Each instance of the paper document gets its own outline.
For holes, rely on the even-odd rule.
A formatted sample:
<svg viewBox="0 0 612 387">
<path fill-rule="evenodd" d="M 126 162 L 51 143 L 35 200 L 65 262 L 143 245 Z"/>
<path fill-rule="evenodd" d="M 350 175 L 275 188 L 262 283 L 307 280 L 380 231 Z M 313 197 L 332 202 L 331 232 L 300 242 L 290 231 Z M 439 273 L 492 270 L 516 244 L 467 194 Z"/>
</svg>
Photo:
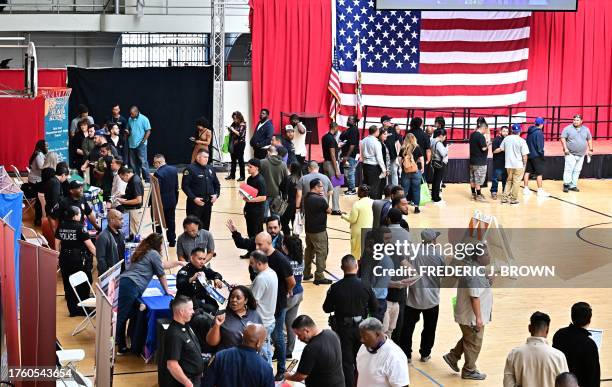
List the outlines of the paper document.
<svg viewBox="0 0 612 387">
<path fill-rule="evenodd" d="M 162 296 L 163 294 L 159 288 L 148 288 L 143 292 L 142 297 L 149 297 Z"/>
</svg>

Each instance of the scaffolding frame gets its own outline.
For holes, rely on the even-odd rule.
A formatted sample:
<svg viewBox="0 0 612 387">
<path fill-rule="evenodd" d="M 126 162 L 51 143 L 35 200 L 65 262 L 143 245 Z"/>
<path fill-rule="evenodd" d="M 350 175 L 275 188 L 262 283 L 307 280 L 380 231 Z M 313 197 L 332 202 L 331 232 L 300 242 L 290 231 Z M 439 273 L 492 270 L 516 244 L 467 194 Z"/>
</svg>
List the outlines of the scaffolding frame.
<svg viewBox="0 0 612 387">
<path fill-rule="evenodd" d="M 213 70 L 213 111 L 212 124 L 214 129 L 212 145 L 213 145 L 213 153 L 211 157 L 214 165 L 223 165 L 221 149 L 225 133 L 223 112 L 224 106 L 224 90 L 225 68 L 225 0 L 211 0 L 211 51 Z"/>
</svg>

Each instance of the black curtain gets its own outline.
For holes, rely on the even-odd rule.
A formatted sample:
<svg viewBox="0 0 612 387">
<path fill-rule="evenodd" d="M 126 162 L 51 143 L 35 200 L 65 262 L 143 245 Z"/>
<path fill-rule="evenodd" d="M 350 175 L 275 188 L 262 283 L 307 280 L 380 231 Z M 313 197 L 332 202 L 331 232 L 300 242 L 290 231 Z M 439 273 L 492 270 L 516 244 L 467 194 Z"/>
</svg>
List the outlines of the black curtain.
<svg viewBox="0 0 612 387">
<path fill-rule="evenodd" d="M 151 136 L 148 141 L 148 157 L 150 163 L 155 154 L 160 153 L 164 154 L 169 164 L 182 164 L 190 162 L 193 143 L 188 140 L 195 132 L 195 120 L 200 117 L 212 118 L 213 67 L 120 68 L 90 69 L 74 67 L 67 67 L 68 85 L 72 90 L 69 101 L 70 119 L 75 118 L 78 104 L 85 104 L 89 109 L 90 114 L 98 125 L 103 126 L 110 116 L 113 104 L 120 104 L 122 116 L 129 119 L 129 108 L 134 105 L 138 106 L 141 113 L 149 118 L 152 128 Z"/>
</svg>

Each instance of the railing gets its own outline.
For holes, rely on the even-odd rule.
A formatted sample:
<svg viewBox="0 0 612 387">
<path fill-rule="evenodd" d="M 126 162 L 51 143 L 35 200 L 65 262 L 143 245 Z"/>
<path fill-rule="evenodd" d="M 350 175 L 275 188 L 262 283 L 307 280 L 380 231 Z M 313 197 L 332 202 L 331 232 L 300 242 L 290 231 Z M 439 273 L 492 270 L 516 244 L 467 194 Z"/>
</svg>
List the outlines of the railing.
<svg viewBox="0 0 612 387">
<path fill-rule="evenodd" d="M 425 125 L 434 125 L 434 118 L 440 116 L 444 117 L 449 139 L 455 142 L 467 142 L 472 130 L 476 128 L 477 117 L 485 117 L 493 136 L 503 126 L 508 126 L 513 123 L 532 123 L 538 117 L 545 118 L 544 135 L 546 140 L 558 140 L 564 127 L 572 123 L 575 114 L 582 114 L 584 125 L 590 128 L 592 135 L 594 139 L 612 139 L 612 105 L 557 105 L 510 107 L 478 108 L 457 108 L 435 109 L 413 108 L 389 108 L 390 115 L 393 115 L 395 119 L 406 118 L 406 128 L 412 118 L 419 117 L 423 119 Z M 378 121 L 368 120 L 368 109 L 375 108 L 379 110 L 386 107 L 366 105 L 363 110 L 364 115 L 362 123 L 362 128 L 364 133 L 368 125 L 381 123 Z"/>
<path fill-rule="evenodd" d="M 68 14 L 72 13 L 101 14 L 161 15 L 210 15 L 211 11 L 210 0 L 126 0 L 22 0 L 8 0 L 6 4 L 0 4 L 0 13 L 47 13 Z M 248 0 L 231 0 L 226 3 L 226 9 L 249 11 Z"/>
</svg>

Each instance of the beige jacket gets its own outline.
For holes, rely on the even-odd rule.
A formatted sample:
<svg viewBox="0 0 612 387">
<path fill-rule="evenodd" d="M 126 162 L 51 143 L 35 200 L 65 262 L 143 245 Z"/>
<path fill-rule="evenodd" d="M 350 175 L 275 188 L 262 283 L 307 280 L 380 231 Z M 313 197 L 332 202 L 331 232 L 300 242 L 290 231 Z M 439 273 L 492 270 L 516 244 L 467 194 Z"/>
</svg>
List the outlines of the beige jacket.
<svg viewBox="0 0 612 387">
<path fill-rule="evenodd" d="M 564 354 L 560 351 L 548 345 L 546 339 L 541 337 L 528 337 L 526 344 L 512 350 L 507 357 L 504 373 L 503 387 L 554 387 L 555 383 L 555 379 L 558 374 L 568 371 L 568 365 Z"/>
</svg>

